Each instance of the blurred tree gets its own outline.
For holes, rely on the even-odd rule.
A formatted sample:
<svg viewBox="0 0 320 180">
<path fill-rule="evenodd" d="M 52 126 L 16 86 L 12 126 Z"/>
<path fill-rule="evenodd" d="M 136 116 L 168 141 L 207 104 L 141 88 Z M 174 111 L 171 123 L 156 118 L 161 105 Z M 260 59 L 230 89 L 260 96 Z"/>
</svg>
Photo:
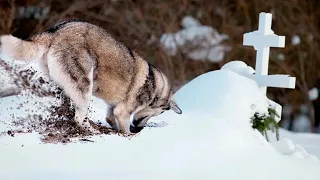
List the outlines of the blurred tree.
<svg viewBox="0 0 320 180">
<path fill-rule="evenodd" d="M 0 15 L 1 19 L 0 24 L 0 34 L 7 34 L 11 32 L 11 29 L 13 22 L 15 14 L 15 9 L 14 0 L 0 0 Z"/>
</svg>

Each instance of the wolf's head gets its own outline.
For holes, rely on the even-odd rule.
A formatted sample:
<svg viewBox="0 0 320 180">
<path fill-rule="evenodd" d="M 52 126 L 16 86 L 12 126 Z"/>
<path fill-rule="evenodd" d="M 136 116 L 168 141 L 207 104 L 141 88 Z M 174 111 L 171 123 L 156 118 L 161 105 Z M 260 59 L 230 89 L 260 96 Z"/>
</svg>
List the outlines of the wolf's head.
<svg viewBox="0 0 320 180">
<path fill-rule="evenodd" d="M 171 90 L 167 96 L 163 97 L 158 97 L 156 96 L 150 104 L 140 111 L 138 112 L 134 115 L 133 124 L 136 128 L 141 129 L 137 131 L 139 131 L 142 129 L 150 118 L 161 114 L 165 111 L 171 110 L 178 114 L 182 114 L 182 111 L 177 104 L 173 99 L 173 94 Z"/>
</svg>

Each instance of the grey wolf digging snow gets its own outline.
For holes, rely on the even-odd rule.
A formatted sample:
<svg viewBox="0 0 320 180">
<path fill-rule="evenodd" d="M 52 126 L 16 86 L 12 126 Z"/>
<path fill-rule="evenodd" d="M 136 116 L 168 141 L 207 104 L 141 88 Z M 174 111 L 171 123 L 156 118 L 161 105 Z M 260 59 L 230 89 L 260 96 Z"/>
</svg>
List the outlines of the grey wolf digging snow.
<svg viewBox="0 0 320 180">
<path fill-rule="evenodd" d="M 130 134 L 130 116 L 134 113 L 133 123 L 135 127 L 143 127 L 150 118 L 170 109 L 179 114 L 183 113 L 173 99 L 173 94 L 171 86 L 167 78 L 158 68 L 147 62 L 135 52 L 116 40 L 102 28 L 98 26 L 79 19 L 69 19 L 60 22 L 44 31 L 26 40 L 20 39 L 11 35 L 2 35 L 0 38 L 0 53 L 14 60 L 23 61 L 37 61 L 44 72 L 63 89 L 65 93 L 72 100 L 76 107 L 75 120 L 79 126 L 93 133 L 98 133 L 85 118 L 90 99 L 92 95 L 102 99 L 111 106 L 107 120 L 114 128 L 125 134 Z"/>
</svg>

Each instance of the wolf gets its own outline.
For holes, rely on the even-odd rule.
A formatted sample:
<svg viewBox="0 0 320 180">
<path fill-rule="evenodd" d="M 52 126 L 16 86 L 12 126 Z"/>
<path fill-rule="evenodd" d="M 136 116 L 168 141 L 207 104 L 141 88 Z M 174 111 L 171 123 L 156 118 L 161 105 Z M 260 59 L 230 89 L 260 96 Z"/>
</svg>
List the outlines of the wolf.
<svg viewBox="0 0 320 180">
<path fill-rule="evenodd" d="M 80 127 L 92 133 L 99 133 L 99 131 L 92 127 L 86 117 L 91 96 L 95 96 L 105 101 L 110 107 L 106 120 L 114 128 L 120 132 L 126 134 L 134 134 L 130 130 L 131 123 L 130 116 L 133 115 L 132 127 L 143 128 L 149 119 L 162 113 L 167 110 L 172 110 L 180 115 L 182 111 L 174 100 L 172 87 L 168 79 L 162 71 L 145 60 L 134 51 L 118 41 L 114 38 L 105 30 L 99 26 L 80 19 L 65 19 L 42 32 L 23 40 L 10 34 L 0 36 L 0 53 L 7 56 L 11 59 L 19 61 L 36 61 L 39 65 L 44 73 L 56 83 L 72 101 L 75 106 L 75 115 L 74 120 Z"/>
</svg>

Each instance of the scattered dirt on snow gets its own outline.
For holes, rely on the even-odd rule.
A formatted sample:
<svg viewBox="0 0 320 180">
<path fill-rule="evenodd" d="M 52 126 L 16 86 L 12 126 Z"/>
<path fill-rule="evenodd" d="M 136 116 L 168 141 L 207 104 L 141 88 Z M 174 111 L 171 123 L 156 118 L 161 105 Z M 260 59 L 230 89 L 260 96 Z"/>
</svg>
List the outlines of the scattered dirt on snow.
<svg viewBox="0 0 320 180">
<path fill-rule="evenodd" d="M 42 135 L 40 140 L 45 143 L 69 143 L 74 141 L 93 142 L 90 138 L 91 134 L 79 128 L 73 119 L 75 111 L 69 98 L 63 95 L 63 91 L 52 82 L 47 81 L 41 77 L 34 79 L 35 71 L 30 69 L 26 70 L 19 70 L 11 67 L 1 59 L 0 61 L 0 66 L 4 67 L 6 70 L 14 80 L 15 85 L 22 89 L 30 91 L 34 95 L 41 97 L 49 96 L 57 98 L 57 101 L 61 100 L 63 102 L 58 106 L 52 106 L 47 110 L 51 113 L 47 118 L 40 115 L 34 115 L 31 111 L 29 116 L 25 118 L 18 117 L 15 113 L 11 115 L 15 119 L 10 125 L 15 128 L 6 132 L 0 133 L 0 135 L 9 135 L 13 137 L 17 134 L 36 132 Z M 97 129 L 103 134 L 119 134 L 114 130 L 100 125 L 102 124 L 96 124 L 89 120 L 92 126 Z M 20 106 L 31 106 L 27 101 L 26 103 L 19 105 Z"/>
<path fill-rule="evenodd" d="M 10 131 L 10 134 L 22 133 L 31 132 L 35 131 L 42 135 L 40 140 L 45 143 L 69 143 L 74 141 L 93 142 L 89 140 L 92 134 L 79 128 L 73 119 L 74 115 L 74 109 L 70 102 L 70 99 L 64 96 L 59 97 L 63 99 L 63 103 L 59 106 L 53 106 L 49 109 L 50 113 L 49 117 L 44 117 L 40 116 L 32 115 L 26 118 L 17 118 L 13 121 L 12 125 L 18 129 L 24 129 L 24 131 L 20 130 L 14 130 Z M 99 130 L 101 134 L 118 134 L 115 130 L 105 127 L 100 124 L 96 124 L 89 120 L 89 121 L 94 128 Z"/>
</svg>

